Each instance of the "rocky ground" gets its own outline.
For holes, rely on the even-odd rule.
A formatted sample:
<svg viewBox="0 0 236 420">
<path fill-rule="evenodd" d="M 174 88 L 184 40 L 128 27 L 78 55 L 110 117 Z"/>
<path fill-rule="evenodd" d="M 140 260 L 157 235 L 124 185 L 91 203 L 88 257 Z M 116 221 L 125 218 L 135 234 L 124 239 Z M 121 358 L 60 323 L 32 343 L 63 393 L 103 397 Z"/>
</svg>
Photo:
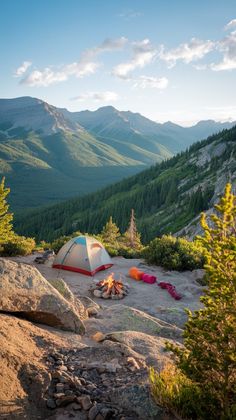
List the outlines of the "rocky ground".
<svg viewBox="0 0 236 420">
<path fill-rule="evenodd" d="M 44 396 L 51 379 L 50 373 L 46 363 L 46 359 L 49 352 L 66 348 L 71 348 L 71 345 L 79 348 L 84 346 L 80 341 L 80 336 L 74 334 L 72 341 L 67 333 L 62 332 L 53 328 L 35 325 L 28 321 L 18 318 L 14 316 L 1 313 L 0 316 L 0 418 L 12 420 L 24 419 L 31 420 L 46 418 L 50 415 L 50 410 L 47 409 Z"/>
<path fill-rule="evenodd" d="M 95 279 L 73 273 L 58 271 L 46 265 L 36 266 L 44 276 L 37 274 L 32 261 L 33 257 L 21 260 L 21 264 L 15 266 L 9 259 L 0 261 L 0 282 L 8 292 L 0 296 L 0 323 L 0 419 L 22 419 L 33 420 L 38 419 L 65 420 L 70 418 L 85 420 L 95 420 L 118 419 L 127 420 L 142 419 L 174 419 L 154 403 L 150 395 L 148 380 L 148 367 L 153 366 L 159 369 L 172 360 L 173 356 L 164 350 L 166 340 L 182 343 L 182 328 L 185 322 L 184 307 L 199 308 L 199 297 L 202 292 L 202 288 L 196 279 L 202 277 L 202 272 L 184 273 L 168 273 L 159 268 L 143 266 L 146 270 L 157 275 L 160 280 L 171 280 L 183 296 L 181 301 L 176 301 L 156 285 L 145 284 L 126 278 L 130 265 L 143 265 L 143 261 L 114 259 L 115 264 L 113 270 L 117 276 L 122 276 L 129 286 L 129 295 L 120 301 L 91 299 L 89 287 L 106 276 L 107 272 L 98 273 Z M 50 311 L 51 301 L 47 298 L 52 291 L 50 283 L 48 290 L 45 278 L 58 287 L 58 281 L 62 276 L 65 282 L 64 298 L 54 288 L 53 313 L 57 307 L 57 328 L 33 323 L 35 316 L 41 311 L 43 301 L 44 323 L 53 319 L 44 315 Z M 17 281 L 17 311 L 11 306 L 13 285 Z M 85 335 L 79 335 L 84 329 L 77 330 L 78 321 L 85 327 Z M 66 321 L 58 323 L 60 308 Z M 68 320 L 73 320 L 74 332 L 70 324 L 68 329 Z M 33 319 L 29 309 L 33 305 Z M 32 290 L 36 296 L 32 300 Z M 58 327 L 68 330 L 62 332 Z M 24 319 L 27 312 L 28 321 Z M 39 288 L 41 293 L 35 293 Z M 25 309 L 22 313 L 21 306 Z"/>
<path fill-rule="evenodd" d="M 81 274 L 68 271 L 55 269 L 51 267 L 51 262 L 42 265 L 33 263 L 36 255 L 17 258 L 14 259 L 29 264 L 34 264 L 41 273 L 47 279 L 63 279 L 76 297 L 80 298 L 86 296 L 92 297 L 95 302 L 101 307 L 107 308 L 115 306 L 121 302 L 126 306 L 131 307 L 146 313 L 152 316 L 175 325 L 182 327 L 186 320 L 185 308 L 195 310 L 200 308 L 199 298 L 202 294 L 203 288 L 198 280 L 203 277 L 203 270 L 198 270 L 181 272 L 173 271 L 168 271 L 160 267 L 146 265 L 142 259 L 126 259 L 122 257 L 118 257 L 112 258 L 113 266 L 109 270 L 99 272 L 93 277 L 86 276 Z M 97 282 L 108 276 L 112 271 L 116 279 L 122 279 L 129 287 L 129 294 L 122 301 L 110 300 L 104 300 L 99 298 L 95 298 L 90 293 L 90 288 Z M 135 281 L 128 276 L 128 272 L 131 266 L 136 266 L 141 270 L 156 276 L 158 282 L 169 282 L 175 286 L 178 293 L 182 294 L 182 299 L 178 301 L 173 299 L 166 290 L 162 290 L 157 284 L 150 284 Z"/>
</svg>

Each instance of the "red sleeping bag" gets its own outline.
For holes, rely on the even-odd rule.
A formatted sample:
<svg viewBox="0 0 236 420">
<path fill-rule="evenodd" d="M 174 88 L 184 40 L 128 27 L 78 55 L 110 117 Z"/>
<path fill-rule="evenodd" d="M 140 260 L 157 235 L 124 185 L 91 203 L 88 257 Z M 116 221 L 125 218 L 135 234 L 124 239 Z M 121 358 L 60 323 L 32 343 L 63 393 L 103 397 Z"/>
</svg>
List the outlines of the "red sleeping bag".
<svg viewBox="0 0 236 420">
<path fill-rule="evenodd" d="M 144 273 L 143 273 L 141 277 L 141 281 L 142 280 L 147 283 L 152 284 L 154 284 L 156 282 L 156 278 L 155 276 Z"/>
</svg>

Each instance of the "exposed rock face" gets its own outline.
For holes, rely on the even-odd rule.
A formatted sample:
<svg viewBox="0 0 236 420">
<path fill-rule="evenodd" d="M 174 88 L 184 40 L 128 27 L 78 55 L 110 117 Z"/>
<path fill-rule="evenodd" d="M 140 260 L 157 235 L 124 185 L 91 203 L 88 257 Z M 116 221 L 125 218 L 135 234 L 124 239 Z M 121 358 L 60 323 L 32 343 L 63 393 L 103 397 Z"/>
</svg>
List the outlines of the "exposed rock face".
<svg viewBox="0 0 236 420">
<path fill-rule="evenodd" d="M 14 313 L 24 316 L 26 319 L 51 326 L 78 333 L 83 334 L 85 330 L 84 326 L 79 314 L 74 306 L 69 302 L 41 275 L 37 269 L 29 265 L 17 263 L 0 257 L 0 311 Z"/>
<path fill-rule="evenodd" d="M 27 97 L 19 97 L 21 98 L 9 99 L 0 99 L 0 121 L 2 122 L 6 121 L 12 124 L 11 128 L 22 127 L 27 130 L 40 130 L 43 134 L 48 135 L 58 132 L 60 130 L 70 130 L 75 131 L 78 129 L 82 130 L 82 127 L 65 118 L 63 114 L 58 111 L 58 109 L 37 98 Z"/>
<path fill-rule="evenodd" d="M 5 314 L 0 314 L 0 417 L 2 419 L 15 420 L 26 419 L 35 420 L 44 419 L 51 414 L 46 405 L 44 395 L 51 381 L 51 377 L 43 357 L 52 349 L 55 351 L 63 349 L 69 345 L 63 337 L 63 333 L 58 331 L 51 332 L 41 328 L 27 321 Z M 78 349 L 79 347 L 79 337 L 75 336 Z"/>
</svg>

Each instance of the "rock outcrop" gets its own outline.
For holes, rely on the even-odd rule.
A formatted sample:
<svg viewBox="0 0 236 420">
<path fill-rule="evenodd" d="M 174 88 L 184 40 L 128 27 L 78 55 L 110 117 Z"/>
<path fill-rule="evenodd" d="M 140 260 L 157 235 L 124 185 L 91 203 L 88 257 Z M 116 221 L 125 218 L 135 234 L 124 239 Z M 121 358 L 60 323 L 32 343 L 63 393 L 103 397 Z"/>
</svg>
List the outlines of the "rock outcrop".
<svg viewBox="0 0 236 420">
<path fill-rule="evenodd" d="M 157 318 L 137 309 L 121 304 L 116 304 L 99 312 L 99 319 L 93 318 L 86 320 L 86 327 L 92 334 L 100 330 L 103 333 L 108 333 L 116 331 L 134 331 L 148 334 L 150 335 L 167 338 L 174 339 L 178 341 L 182 341 L 182 329 L 174 325 Z"/>
<path fill-rule="evenodd" d="M 36 268 L 26 264 L 18 263 L 0 257 L 0 310 L 1 312 L 18 314 L 29 320 L 77 333 L 83 334 L 85 330 L 83 322 L 80 315 L 73 304 L 65 299 L 39 272 Z"/>
<path fill-rule="evenodd" d="M 41 328 L 25 320 L 6 314 L 0 314 L 0 419 L 16 420 L 25 419 L 35 420 L 44 419 L 50 415 L 50 410 L 47 409 L 46 403 L 44 395 L 51 381 L 51 376 L 45 361 L 45 354 L 51 351 L 61 350 L 68 347 L 67 338 L 68 333 L 64 333 L 56 330 L 48 332 L 46 328 Z M 76 348 L 80 349 L 80 336 L 73 334 L 76 341 Z"/>
</svg>

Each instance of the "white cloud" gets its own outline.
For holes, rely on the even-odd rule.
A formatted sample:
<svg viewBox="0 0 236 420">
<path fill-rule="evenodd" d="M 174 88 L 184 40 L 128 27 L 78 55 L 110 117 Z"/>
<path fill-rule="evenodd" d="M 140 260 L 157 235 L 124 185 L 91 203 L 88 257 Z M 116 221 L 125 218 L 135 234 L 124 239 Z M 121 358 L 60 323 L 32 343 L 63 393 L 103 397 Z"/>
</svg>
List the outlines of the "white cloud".
<svg viewBox="0 0 236 420">
<path fill-rule="evenodd" d="M 196 39 L 197 38 L 192 38 L 189 43 L 180 44 L 177 48 L 169 50 L 169 51 L 165 49 L 163 45 L 161 46 L 161 50 L 159 54 L 159 58 L 167 62 L 170 68 L 176 65 L 176 61 L 180 60 L 188 64 L 189 63 L 198 60 L 202 58 L 207 54 L 214 49 L 215 43 L 210 40 L 205 40 L 207 41 Z"/>
<path fill-rule="evenodd" d="M 201 70 L 199 71 L 206 70 L 208 68 L 207 64 L 194 64 L 193 67 L 197 70 Z"/>
<path fill-rule="evenodd" d="M 82 78 L 89 75 L 94 74 L 101 64 L 95 60 L 102 53 L 121 49 L 124 47 L 128 40 L 123 37 L 116 39 L 105 39 L 102 44 L 96 47 L 86 50 L 81 56 L 80 60 L 63 66 L 59 68 L 47 67 L 42 70 L 37 69 L 26 75 L 19 83 L 33 87 L 46 86 L 67 80 L 70 76 L 74 76 L 78 78 Z"/>
<path fill-rule="evenodd" d="M 109 52 L 123 49 L 125 45 L 128 41 L 128 39 L 124 37 L 122 37 L 115 39 L 107 38 L 98 46 L 88 49 L 84 51 L 81 57 L 81 62 L 89 62 L 99 55 L 106 52 Z"/>
<path fill-rule="evenodd" d="M 37 87 L 42 86 L 46 87 L 54 83 L 61 82 L 67 80 L 67 76 L 63 71 L 55 72 L 49 68 L 45 68 L 43 71 L 35 70 L 33 71 L 20 81 L 21 84 L 25 84 L 32 87 Z"/>
<path fill-rule="evenodd" d="M 118 15 L 120 17 L 126 20 L 129 20 L 142 16 L 142 13 L 131 9 L 130 10 L 126 10 Z"/>
<path fill-rule="evenodd" d="M 230 22 L 229 21 L 225 27 L 225 30 L 228 30 L 235 27 L 236 25 L 236 19 L 232 19 Z"/>
<path fill-rule="evenodd" d="M 223 59 L 221 62 L 217 63 L 218 64 L 214 63 L 211 65 L 212 70 L 217 71 L 227 70 L 231 70 L 236 69 L 236 31 L 234 31 L 220 41 L 218 42 L 217 47 L 219 51 L 223 52 Z"/>
<path fill-rule="evenodd" d="M 66 65 L 63 69 L 63 71 L 67 77 L 67 78 L 70 76 L 74 76 L 73 75 L 78 78 L 82 78 L 88 75 L 93 74 L 94 74 L 100 65 L 99 63 L 91 61 L 86 61 L 80 60 L 82 61 L 72 63 L 68 65 Z"/>
<path fill-rule="evenodd" d="M 132 44 L 133 48 L 133 55 L 130 61 L 120 64 L 113 68 L 112 74 L 122 79 L 130 79 L 130 73 L 137 68 L 142 68 L 153 61 L 157 53 L 157 51 L 151 44 L 149 39 L 145 39 L 139 42 L 135 42 Z"/>
<path fill-rule="evenodd" d="M 24 61 L 16 70 L 14 74 L 14 77 L 21 77 L 28 69 L 32 64 L 32 62 L 28 61 Z"/>
<path fill-rule="evenodd" d="M 87 92 L 83 94 L 77 96 L 71 99 L 74 101 L 84 101 L 90 99 L 97 102 L 111 102 L 116 101 L 119 97 L 117 93 L 110 91 L 106 91 L 102 92 Z"/>
<path fill-rule="evenodd" d="M 136 79 L 135 80 L 134 87 L 145 89 L 146 88 L 155 88 L 161 90 L 163 90 L 167 88 L 169 82 L 167 78 L 165 77 L 160 77 L 160 78 L 143 75 Z"/>
<path fill-rule="evenodd" d="M 114 39 L 108 38 L 104 40 L 102 44 L 96 47 L 90 49 L 86 51 L 85 52 L 84 54 L 88 56 L 94 56 L 102 53 L 108 51 L 112 51 L 122 49 L 128 41 L 128 39 L 124 37 L 119 37 L 121 38 Z"/>
</svg>

